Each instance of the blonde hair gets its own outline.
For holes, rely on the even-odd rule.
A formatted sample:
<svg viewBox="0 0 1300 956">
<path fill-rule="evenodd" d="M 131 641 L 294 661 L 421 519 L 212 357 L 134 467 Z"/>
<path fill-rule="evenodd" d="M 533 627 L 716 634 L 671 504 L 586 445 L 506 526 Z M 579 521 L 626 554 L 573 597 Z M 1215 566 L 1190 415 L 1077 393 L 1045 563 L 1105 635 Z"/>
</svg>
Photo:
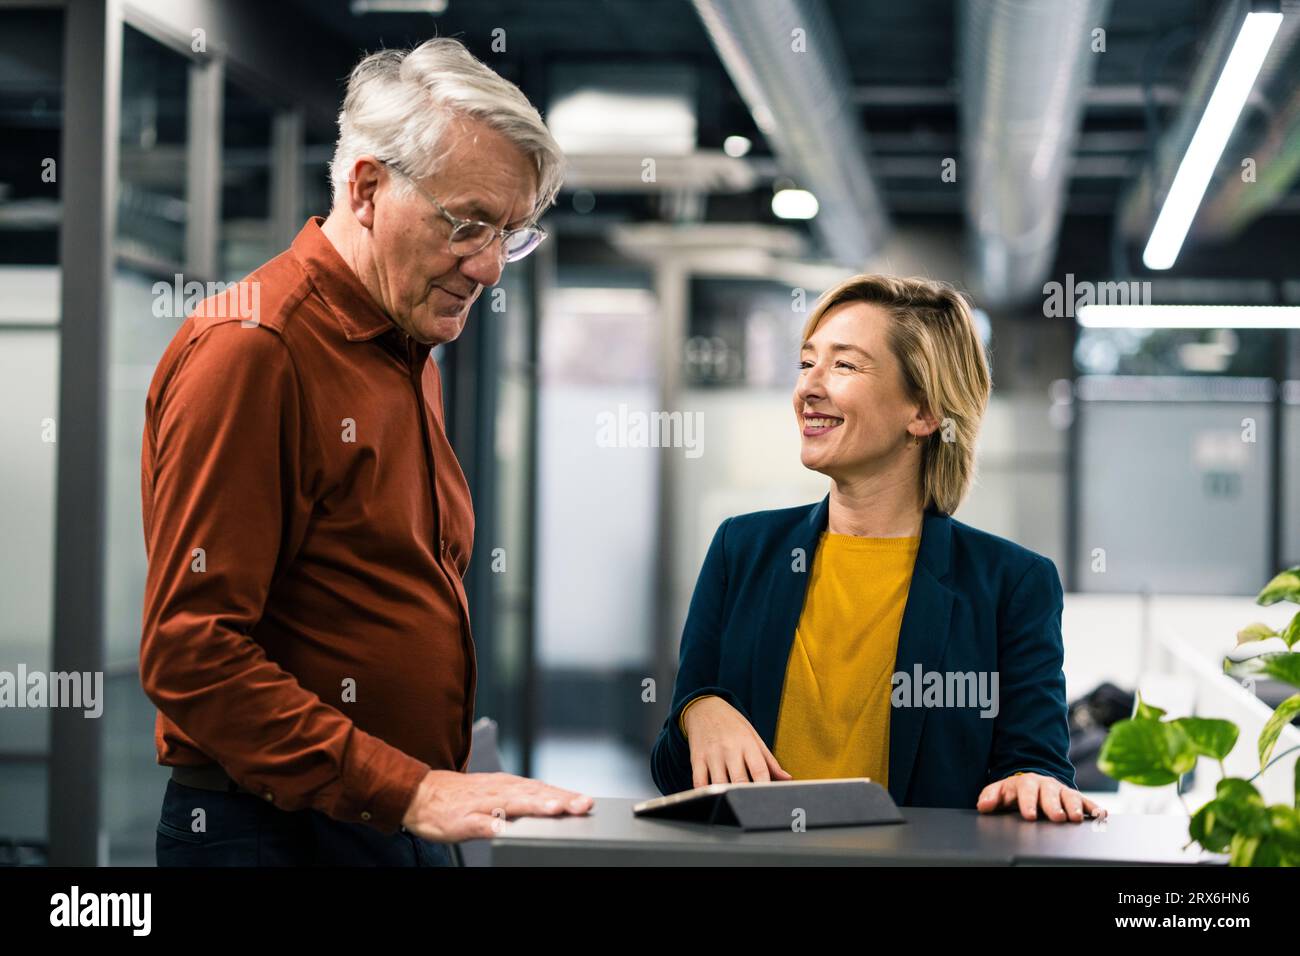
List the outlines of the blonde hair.
<svg viewBox="0 0 1300 956">
<path fill-rule="evenodd" d="M 881 306 L 891 318 L 886 339 L 901 368 L 909 395 L 922 402 L 942 425 L 924 439 L 920 477 L 924 505 L 952 515 L 967 493 L 975 475 L 975 442 L 991 390 L 991 378 L 985 353 L 968 300 L 949 284 L 924 278 L 866 274 L 853 276 L 825 293 L 818 301 L 803 330 L 802 341 L 807 342 L 829 311 L 844 304 L 863 302 Z"/>
</svg>

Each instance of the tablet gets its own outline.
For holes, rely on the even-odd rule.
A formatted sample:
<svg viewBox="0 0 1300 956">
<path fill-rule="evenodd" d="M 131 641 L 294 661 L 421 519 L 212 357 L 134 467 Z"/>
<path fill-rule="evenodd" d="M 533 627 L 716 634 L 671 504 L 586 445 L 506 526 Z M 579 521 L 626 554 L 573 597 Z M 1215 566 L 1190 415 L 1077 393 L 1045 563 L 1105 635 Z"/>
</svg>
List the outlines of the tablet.
<svg viewBox="0 0 1300 956">
<path fill-rule="evenodd" d="M 731 826 L 746 830 L 791 829 L 904 822 L 902 814 L 885 788 L 869 778 L 853 778 L 712 784 L 641 802 L 633 806 L 634 816 Z"/>
</svg>

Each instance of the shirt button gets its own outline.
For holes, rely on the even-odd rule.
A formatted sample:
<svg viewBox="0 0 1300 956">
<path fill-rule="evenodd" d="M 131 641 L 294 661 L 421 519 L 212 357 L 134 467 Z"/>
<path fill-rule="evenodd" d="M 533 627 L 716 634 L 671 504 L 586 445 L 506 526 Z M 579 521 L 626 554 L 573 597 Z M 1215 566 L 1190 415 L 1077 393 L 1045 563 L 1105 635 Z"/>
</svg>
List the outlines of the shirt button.
<svg viewBox="0 0 1300 956">
<path fill-rule="evenodd" d="M 264 799 L 268 802 L 273 802 L 274 796 L 272 792 L 268 790 L 263 795 Z"/>
<path fill-rule="evenodd" d="M 371 821 L 371 813 L 368 811 L 364 811 L 360 814 L 362 821 Z"/>
<path fill-rule="evenodd" d="M 445 538 L 440 539 L 440 547 L 441 551 L 445 553 L 447 550 L 447 543 Z"/>
</svg>

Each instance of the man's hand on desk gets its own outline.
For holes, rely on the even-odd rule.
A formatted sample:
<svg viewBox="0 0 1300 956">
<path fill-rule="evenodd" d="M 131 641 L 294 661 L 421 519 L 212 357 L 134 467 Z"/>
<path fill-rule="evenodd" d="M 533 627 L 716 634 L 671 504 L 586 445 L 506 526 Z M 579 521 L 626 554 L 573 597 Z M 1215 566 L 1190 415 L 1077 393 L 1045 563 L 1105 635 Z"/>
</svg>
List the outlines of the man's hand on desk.
<svg viewBox="0 0 1300 956">
<path fill-rule="evenodd" d="M 506 773 L 462 773 L 451 771 L 430 771 L 421 782 L 416 794 L 402 821 L 407 830 L 426 840 L 448 843 L 472 839 L 489 838 L 498 832 L 504 819 L 525 816 L 584 815 L 595 803 L 591 797 L 545 784 L 539 781 Z"/>
<path fill-rule="evenodd" d="M 1053 778 L 1035 773 L 1023 772 L 988 785 L 982 792 L 977 802 L 977 809 L 983 814 L 1018 805 L 1022 817 L 1027 820 L 1037 820 L 1039 807 L 1051 822 L 1081 822 L 1088 816 L 1104 818 L 1109 811 L 1081 795 L 1078 791 L 1065 786 Z"/>
<path fill-rule="evenodd" d="M 690 751 L 694 788 L 712 783 L 763 782 L 794 779 L 781 768 L 761 737 L 745 717 L 719 696 L 705 696 L 691 703 L 683 718 Z"/>
</svg>

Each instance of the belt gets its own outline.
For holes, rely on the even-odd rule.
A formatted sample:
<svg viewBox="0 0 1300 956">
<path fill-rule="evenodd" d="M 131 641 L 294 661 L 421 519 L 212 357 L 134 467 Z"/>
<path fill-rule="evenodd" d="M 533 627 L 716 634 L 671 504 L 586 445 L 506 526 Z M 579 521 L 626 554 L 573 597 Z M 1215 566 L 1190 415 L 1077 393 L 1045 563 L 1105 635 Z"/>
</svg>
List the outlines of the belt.
<svg viewBox="0 0 1300 956">
<path fill-rule="evenodd" d="M 240 786 L 216 763 L 196 767 L 186 766 L 171 766 L 171 779 L 180 785 L 202 789 L 230 793 L 251 794 L 255 793 Z M 403 833 L 409 832 L 403 824 L 398 829 Z"/>
<path fill-rule="evenodd" d="M 201 766 L 172 766 L 171 771 L 171 779 L 183 786 L 215 791 L 233 793 L 251 793 L 229 777 L 220 765 L 214 763 Z"/>
</svg>

